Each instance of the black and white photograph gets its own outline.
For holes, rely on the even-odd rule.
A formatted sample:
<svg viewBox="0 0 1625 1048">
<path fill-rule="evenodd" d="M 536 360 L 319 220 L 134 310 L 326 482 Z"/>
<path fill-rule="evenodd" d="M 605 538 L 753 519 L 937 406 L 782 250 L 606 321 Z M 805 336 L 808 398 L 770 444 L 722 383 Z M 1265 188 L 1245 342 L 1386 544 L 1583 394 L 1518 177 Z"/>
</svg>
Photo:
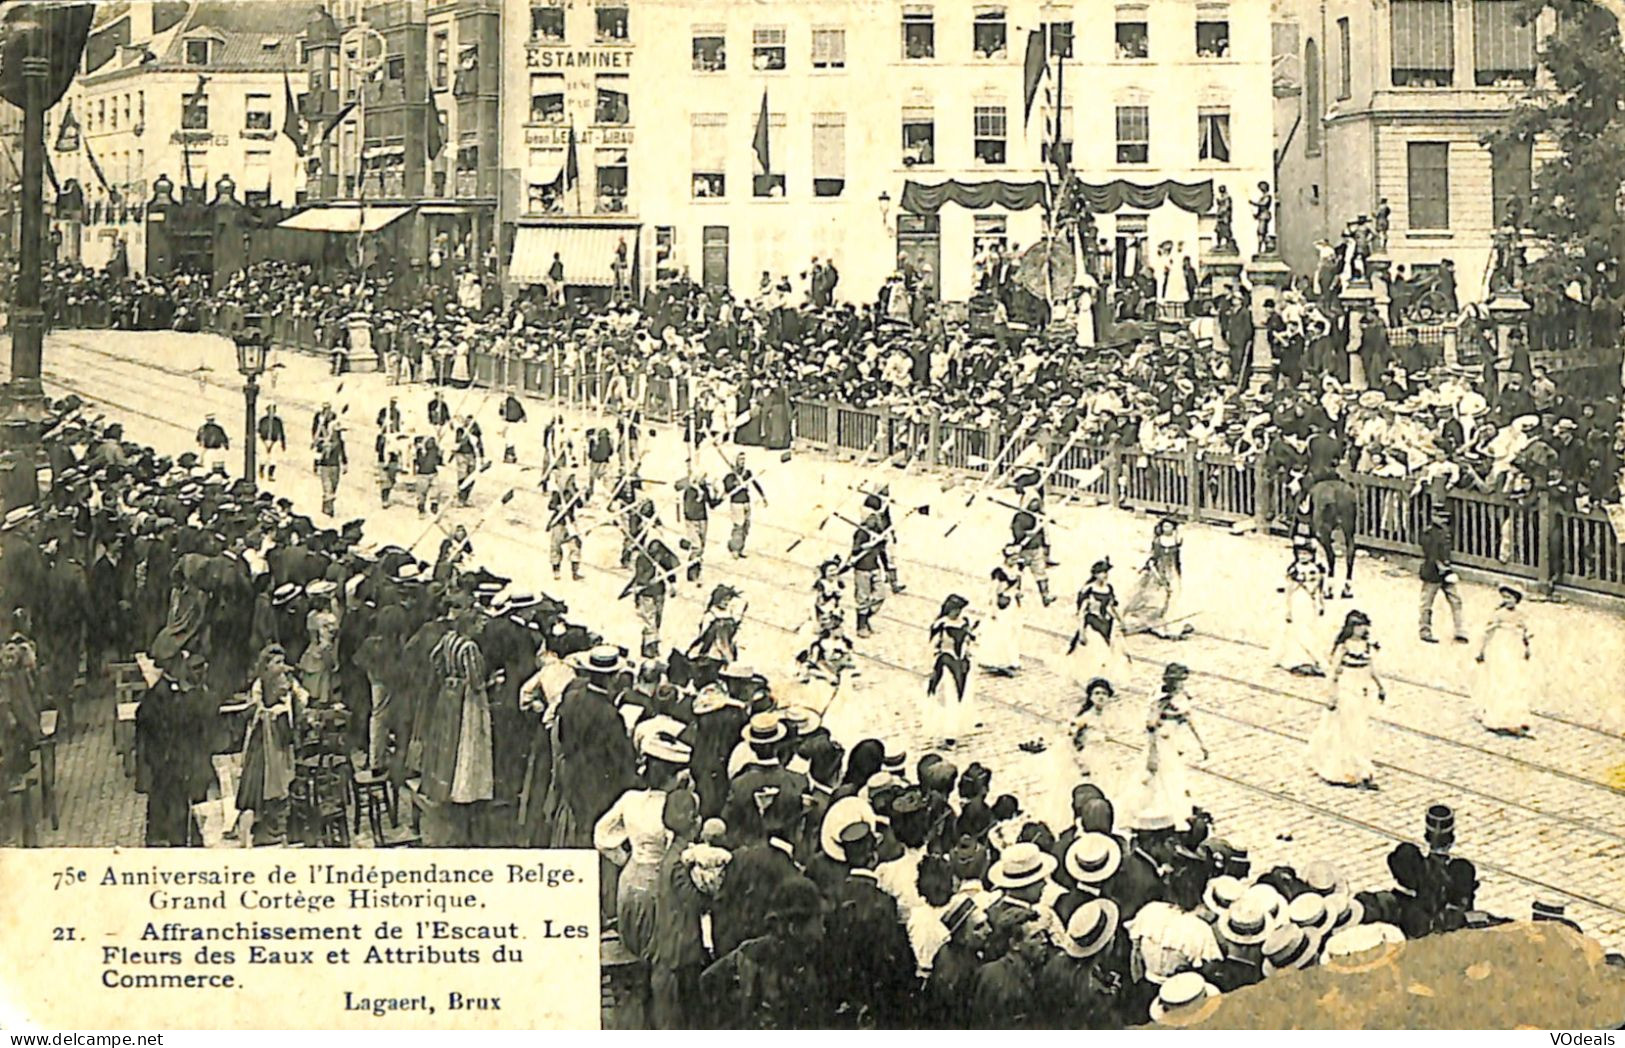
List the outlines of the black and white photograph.
<svg viewBox="0 0 1625 1048">
<path fill-rule="evenodd" d="M 438 849 L 539 881 L 563 848 L 597 876 L 597 905 L 558 936 L 593 937 L 603 1029 L 1625 1029 L 1625 48 L 1623 0 L 129 0 L 91 4 L 6 2 L 0 8 L 0 852 L 134 856 L 191 848 L 198 871 L 272 859 L 295 869 L 403 869 Z M 267 989 L 251 1026 L 322 1023 Z M 162 1029 L 176 998 L 128 996 L 131 1028 Z M 437 1029 L 433 1001 L 375 1006 L 387 1021 Z M 457 990 L 457 1022 L 521 1026 Z M 346 1001 L 381 990 L 335 968 Z"/>
</svg>

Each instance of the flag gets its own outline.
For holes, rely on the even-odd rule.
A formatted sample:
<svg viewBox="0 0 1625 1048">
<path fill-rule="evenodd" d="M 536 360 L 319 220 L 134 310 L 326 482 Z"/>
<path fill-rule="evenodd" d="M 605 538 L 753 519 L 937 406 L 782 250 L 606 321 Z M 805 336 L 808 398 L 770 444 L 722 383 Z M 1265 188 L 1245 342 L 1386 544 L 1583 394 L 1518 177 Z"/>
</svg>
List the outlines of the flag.
<svg viewBox="0 0 1625 1048">
<path fill-rule="evenodd" d="M 95 156 L 88 140 L 86 140 L 84 146 L 86 158 L 101 187 L 112 196 L 117 195 L 110 186 L 100 165 Z"/>
<path fill-rule="evenodd" d="M 569 129 L 565 161 L 554 183 L 561 193 L 573 188 L 579 181 L 579 170 L 575 130 L 572 123 Z"/>
<path fill-rule="evenodd" d="M 1024 123 L 1030 119 L 1030 114 L 1039 84 L 1047 69 L 1047 60 L 1044 29 L 1033 29 L 1029 33 L 1024 62 L 1023 80 L 1024 102 Z"/>
<path fill-rule="evenodd" d="M 753 139 L 753 150 L 764 175 L 771 174 L 769 138 L 769 119 L 768 94 L 764 87 L 760 111 Z"/>
<path fill-rule="evenodd" d="M 325 128 L 318 139 L 318 143 L 326 142 L 333 132 L 351 113 L 357 106 L 357 102 L 352 101 L 343 107 L 329 124 Z"/>
<path fill-rule="evenodd" d="M 294 144 L 297 154 L 304 155 L 306 147 L 308 132 L 303 116 L 299 113 L 288 72 L 284 70 L 285 116 L 281 132 Z"/>
<path fill-rule="evenodd" d="M 48 69 L 41 93 L 43 109 L 49 110 L 59 102 L 78 71 L 95 14 L 95 3 L 48 5 L 41 3 L 9 3 L 0 14 L 0 96 L 20 109 L 26 107 L 28 93 L 21 71 L 31 48 L 30 33 L 19 30 L 27 24 L 48 43 Z"/>
<path fill-rule="evenodd" d="M 428 159 L 433 160 L 437 158 L 444 147 L 444 142 L 440 122 L 441 118 L 440 111 L 434 99 L 432 89 L 426 93 L 426 100 L 428 107 L 427 125 L 425 131 L 426 152 Z"/>
<path fill-rule="evenodd" d="M 59 131 L 55 146 L 56 152 L 74 152 L 79 149 L 82 137 L 79 123 L 70 107 L 66 112 L 59 127 Z"/>
<path fill-rule="evenodd" d="M 191 94 L 183 96 L 183 114 L 182 127 L 186 125 L 186 118 L 198 108 L 206 99 L 205 91 L 208 78 L 200 74 L 195 92 Z"/>
</svg>

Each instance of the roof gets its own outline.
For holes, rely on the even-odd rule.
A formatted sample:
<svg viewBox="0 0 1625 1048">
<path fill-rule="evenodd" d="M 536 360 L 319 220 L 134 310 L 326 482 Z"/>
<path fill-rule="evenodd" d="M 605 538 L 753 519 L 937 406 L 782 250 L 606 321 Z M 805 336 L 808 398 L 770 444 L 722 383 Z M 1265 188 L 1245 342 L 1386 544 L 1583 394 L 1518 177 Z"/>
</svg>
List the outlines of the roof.
<svg viewBox="0 0 1625 1048">
<path fill-rule="evenodd" d="M 298 68 L 297 39 L 307 25 L 321 10 L 321 4 L 312 0 L 271 3 L 248 3 L 207 0 L 192 5 L 189 15 L 161 45 L 154 48 L 160 58 L 156 64 L 161 68 L 178 67 L 197 70 L 262 71 L 283 71 Z M 206 67 L 189 65 L 185 62 L 185 40 L 202 36 L 214 39 L 219 43 Z"/>
</svg>

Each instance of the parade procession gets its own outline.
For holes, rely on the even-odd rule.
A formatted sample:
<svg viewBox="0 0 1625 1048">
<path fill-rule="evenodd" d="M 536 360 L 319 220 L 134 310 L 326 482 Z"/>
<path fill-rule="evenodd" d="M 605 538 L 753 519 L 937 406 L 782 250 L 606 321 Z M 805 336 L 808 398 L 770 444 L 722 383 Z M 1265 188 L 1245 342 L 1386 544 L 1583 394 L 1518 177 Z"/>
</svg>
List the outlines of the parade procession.
<svg viewBox="0 0 1625 1048">
<path fill-rule="evenodd" d="M 1621 421 L 1625 56 L 1612 4 L 1567 0 L 1152 0 L 1131 4 L 667 3 L 344 4 L 137 3 L 0 8 L 6 47 L 52 58 L 26 90 L 1 58 L 6 415 L 0 478 L 0 843 L 13 848 L 584 849 L 598 853 L 604 1027 L 746 1029 L 1515 1026 L 1610 1027 L 1625 1021 L 1625 428 Z M 1519 981 L 1578 961 L 1570 999 L 1520 1004 Z M 1407 974 L 1408 1004 L 1349 983 L 1379 964 Z M 583 82 L 554 63 L 569 47 L 607 56 Z"/>
</svg>

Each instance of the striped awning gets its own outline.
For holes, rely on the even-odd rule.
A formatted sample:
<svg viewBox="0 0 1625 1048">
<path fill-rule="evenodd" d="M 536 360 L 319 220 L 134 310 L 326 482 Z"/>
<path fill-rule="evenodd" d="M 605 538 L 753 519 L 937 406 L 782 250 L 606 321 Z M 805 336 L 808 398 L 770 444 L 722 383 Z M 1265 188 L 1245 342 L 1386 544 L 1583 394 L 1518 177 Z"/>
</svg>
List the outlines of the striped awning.
<svg viewBox="0 0 1625 1048">
<path fill-rule="evenodd" d="M 318 206 L 309 208 L 282 221 L 278 228 L 308 231 L 340 233 L 377 232 L 411 211 L 412 207 L 390 206 L 344 207 Z"/>
<path fill-rule="evenodd" d="M 614 266 L 618 245 L 625 240 L 629 265 L 636 242 L 636 228 L 627 226 L 556 226 L 522 226 L 517 229 L 509 269 L 509 279 L 520 284 L 540 284 L 549 281 L 548 272 L 557 253 L 565 271 L 564 283 L 569 286 L 612 287 L 614 282 Z"/>
</svg>

